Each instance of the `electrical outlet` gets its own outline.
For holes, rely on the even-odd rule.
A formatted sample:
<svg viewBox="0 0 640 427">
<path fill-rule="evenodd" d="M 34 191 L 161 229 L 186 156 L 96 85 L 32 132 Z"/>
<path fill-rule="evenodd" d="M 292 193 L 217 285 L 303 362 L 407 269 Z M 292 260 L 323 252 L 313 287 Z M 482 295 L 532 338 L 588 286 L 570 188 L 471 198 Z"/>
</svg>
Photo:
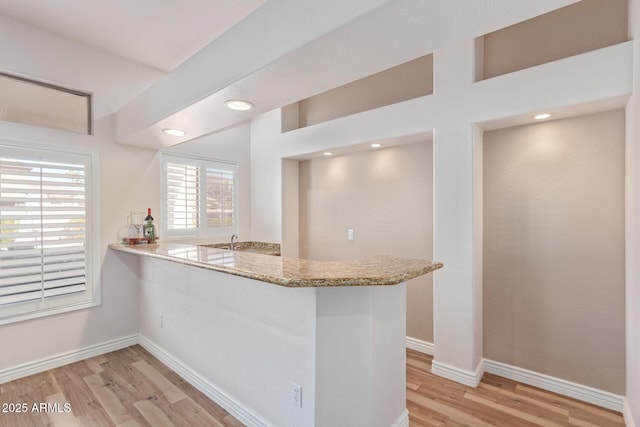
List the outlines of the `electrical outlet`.
<svg viewBox="0 0 640 427">
<path fill-rule="evenodd" d="M 302 406 L 302 387 L 294 383 L 292 383 L 292 397 L 293 403 L 297 406 L 301 408 Z"/>
<path fill-rule="evenodd" d="M 348 239 L 349 241 L 353 241 L 354 239 L 354 230 L 353 228 L 349 228 L 348 231 Z"/>
</svg>

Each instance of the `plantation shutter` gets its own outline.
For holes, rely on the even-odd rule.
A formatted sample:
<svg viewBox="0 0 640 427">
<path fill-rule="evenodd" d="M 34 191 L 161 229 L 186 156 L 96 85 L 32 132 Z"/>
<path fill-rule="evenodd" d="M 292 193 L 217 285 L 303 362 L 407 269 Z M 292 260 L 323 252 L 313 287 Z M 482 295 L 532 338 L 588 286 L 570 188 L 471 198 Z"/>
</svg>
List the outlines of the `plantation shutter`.
<svg viewBox="0 0 640 427">
<path fill-rule="evenodd" d="M 0 154 L 0 306 L 20 302 L 80 292 L 87 290 L 86 275 L 86 231 L 87 218 L 86 193 L 87 189 L 86 174 L 88 165 L 83 158 L 70 155 L 63 159 L 45 160 L 46 155 L 39 155 L 36 150 L 3 150 Z"/>
<path fill-rule="evenodd" d="M 237 168 L 235 164 L 213 161 L 204 159 L 163 154 L 163 227 L 168 236 L 204 236 L 220 232 L 234 232 L 232 228 L 237 227 Z"/>
<path fill-rule="evenodd" d="M 230 227 L 234 225 L 235 221 L 235 177 L 234 171 L 214 164 L 209 164 L 206 169 L 207 193 L 206 201 L 207 205 L 206 213 L 208 227 Z"/>
<path fill-rule="evenodd" d="M 180 229 L 197 229 L 200 225 L 200 167 L 195 165 L 167 162 L 165 168 L 167 211 L 167 227 L 169 230 Z"/>
</svg>

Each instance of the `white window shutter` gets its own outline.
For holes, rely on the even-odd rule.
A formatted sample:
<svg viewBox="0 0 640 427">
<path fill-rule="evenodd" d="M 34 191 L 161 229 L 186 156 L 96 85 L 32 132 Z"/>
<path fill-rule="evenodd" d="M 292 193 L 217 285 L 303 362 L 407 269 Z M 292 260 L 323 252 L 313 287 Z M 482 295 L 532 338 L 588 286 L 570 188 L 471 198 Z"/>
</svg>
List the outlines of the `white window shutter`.
<svg viewBox="0 0 640 427">
<path fill-rule="evenodd" d="M 229 233 L 237 232 L 238 221 L 237 198 L 237 165 L 228 163 L 196 158 L 163 154 L 163 230 L 169 237 L 182 236 L 206 236 L 218 233 Z"/>
<path fill-rule="evenodd" d="M 85 291 L 87 287 L 86 270 L 86 232 L 87 220 L 85 163 L 45 161 L 38 158 L 27 158 L 0 156 L 0 306 L 20 302 Z"/>
</svg>

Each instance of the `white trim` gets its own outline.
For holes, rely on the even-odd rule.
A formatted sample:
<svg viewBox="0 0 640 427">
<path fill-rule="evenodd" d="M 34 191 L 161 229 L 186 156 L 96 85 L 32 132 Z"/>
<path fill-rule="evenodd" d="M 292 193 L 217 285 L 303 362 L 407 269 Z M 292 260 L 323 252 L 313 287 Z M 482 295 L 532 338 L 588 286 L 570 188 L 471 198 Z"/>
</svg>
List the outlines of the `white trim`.
<svg viewBox="0 0 640 427">
<path fill-rule="evenodd" d="M 490 360 L 485 359 L 485 368 L 486 372 L 497 375 L 550 391 L 619 412 L 623 412 L 623 396 L 618 395 L 584 385 L 561 379 L 525 369 Z"/>
<path fill-rule="evenodd" d="M 433 343 L 425 341 L 415 338 L 407 336 L 406 339 L 406 348 L 407 348 L 429 355 L 434 356 L 434 347 Z"/>
<path fill-rule="evenodd" d="M 398 418 L 391 426 L 392 427 L 409 427 L 409 413 L 407 409 L 405 409 L 401 415 Z"/>
<path fill-rule="evenodd" d="M 0 371 L 0 384 L 39 373 L 103 354 L 114 351 L 134 345 L 138 343 L 138 334 L 128 336 L 112 340 L 77 350 L 71 351 L 4 369 Z"/>
<path fill-rule="evenodd" d="M 458 368 L 439 362 L 434 359 L 432 362 L 432 368 L 431 372 L 436 375 L 446 378 L 471 387 L 477 387 L 484 373 L 484 358 L 478 364 L 475 371 L 469 371 Z"/>
<path fill-rule="evenodd" d="M 0 370 L 0 384 L 39 373 L 134 345 L 139 344 L 161 361 L 247 426 L 258 427 L 271 426 L 266 421 L 262 420 L 249 409 L 235 400 L 220 389 L 142 335 L 133 334 L 128 336 L 108 341 L 81 349 L 64 353 Z M 478 366 L 475 372 L 465 371 L 433 360 L 432 373 L 472 387 L 477 387 L 484 371 L 514 380 L 622 413 L 627 427 L 636 427 L 627 399 L 622 396 L 590 387 L 491 360 L 484 359 Z M 407 336 L 407 347 L 428 354 L 427 351 L 433 351 L 433 344 L 412 338 Z M 405 411 L 390 427 L 408 427 L 409 423 L 408 411 Z"/>
<path fill-rule="evenodd" d="M 0 320 L 0 325 L 10 324 L 22 321 L 46 317 L 61 313 L 84 309 L 101 305 L 101 280 L 100 269 L 101 263 L 100 228 L 100 155 L 97 150 L 82 148 L 72 148 L 68 147 L 21 140 L 9 140 L 0 138 L 0 145 L 9 151 L 5 154 L 23 159 L 25 155 L 30 159 L 37 160 L 45 157 L 48 161 L 79 162 L 85 166 L 85 210 L 86 214 L 85 243 L 85 278 L 86 290 L 79 292 L 48 297 L 41 300 L 28 300 L 13 304 L 3 305 Z"/>
<path fill-rule="evenodd" d="M 484 359 L 484 372 L 490 373 L 527 384 L 602 407 L 623 413 L 627 427 L 636 427 L 626 398 L 622 396 L 576 383 L 495 361 Z M 466 385 L 476 387 L 482 376 L 455 368 L 439 362 L 433 361 L 432 373 Z M 406 341 L 406 347 L 429 355 L 434 355 L 434 344 L 407 336 Z"/>
<path fill-rule="evenodd" d="M 200 238 L 226 236 L 234 233 L 238 234 L 239 226 L 239 166 L 238 162 L 185 155 L 161 150 L 161 166 L 160 170 L 161 186 L 161 235 L 167 240 L 177 240 L 185 238 Z M 233 224 L 228 227 L 208 227 L 205 206 L 199 205 L 199 220 L 201 225 L 194 228 L 169 230 L 168 225 L 168 210 L 167 167 L 168 163 L 198 167 L 201 182 L 207 182 L 206 171 L 209 166 L 232 172 L 234 177 L 233 194 Z M 200 185 L 200 205 L 207 199 L 207 185 Z"/>
<path fill-rule="evenodd" d="M 630 406 L 627 398 L 623 396 L 623 414 L 626 427 L 636 427 L 636 423 L 634 421 Z"/>
<path fill-rule="evenodd" d="M 169 353 L 147 338 L 140 334 L 138 338 L 138 343 L 150 353 L 174 371 L 190 384 L 202 392 L 209 398 L 222 407 L 242 423 L 249 427 L 271 427 L 271 424 L 263 420 L 244 405 L 237 401 L 223 390 L 190 368 L 186 364 Z"/>
</svg>

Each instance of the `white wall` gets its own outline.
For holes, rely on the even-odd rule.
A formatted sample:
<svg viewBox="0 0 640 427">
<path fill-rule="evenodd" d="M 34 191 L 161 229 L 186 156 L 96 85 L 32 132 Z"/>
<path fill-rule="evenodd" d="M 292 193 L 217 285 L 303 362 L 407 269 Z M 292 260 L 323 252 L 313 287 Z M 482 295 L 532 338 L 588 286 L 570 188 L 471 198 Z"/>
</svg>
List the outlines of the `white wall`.
<svg viewBox="0 0 640 427">
<path fill-rule="evenodd" d="M 163 74 L 156 70 L 90 48 L 84 45 L 10 19 L 0 15 L 0 38 L 12 41 L 0 44 L 0 70 L 46 82 L 93 93 L 94 117 L 94 135 L 90 136 L 0 121 L 0 139 L 23 141 L 47 145 L 92 149 L 98 152 L 100 163 L 100 217 L 102 306 L 34 320 L 0 326 L 0 342 L 12 344 L 0 346 L 0 371 L 128 336 L 138 333 L 138 261 L 106 249 L 108 244 L 115 242 L 117 228 L 125 223 L 129 211 L 142 211 L 150 207 L 157 215 L 160 211 L 159 156 L 157 152 L 119 144 L 114 142 L 112 113 Z M 243 237 L 251 236 L 250 209 L 249 127 L 244 125 L 176 147 L 174 151 L 238 162 L 240 174 L 240 229 Z"/>
<path fill-rule="evenodd" d="M 143 210 L 148 207 L 159 209 L 158 160 L 155 152 L 116 144 L 112 134 L 113 124 L 109 114 L 128 101 L 143 88 L 151 84 L 161 73 L 144 66 L 92 49 L 86 46 L 7 18 L 0 15 L 0 38 L 6 42 L 0 43 L 0 67 L 2 71 L 93 93 L 95 113 L 94 135 L 90 136 L 0 121 L 0 139 L 96 150 L 99 154 L 100 166 L 100 216 L 102 305 L 94 308 L 0 326 L 0 370 L 84 348 L 137 333 L 138 327 L 137 309 L 138 303 L 137 264 L 105 249 L 107 245 L 115 241 L 117 228 L 125 223 L 127 213 L 132 210 Z"/>
<path fill-rule="evenodd" d="M 99 154 L 100 166 L 100 228 L 102 305 L 98 307 L 0 326 L 0 342 L 4 343 L 0 348 L 0 370 L 88 347 L 138 333 L 138 303 L 137 264 L 105 248 L 115 240 L 118 226 L 125 224 L 127 213 L 132 210 L 141 210 L 147 207 L 157 208 L 159 203 L 158 168 L 156 152 L 115 144 L 111 138 L 111 121 L 107 118 L 96 122 L 94 137 L 10 123 L 0 122 L 0 138 L 12 141 L 23 141 L 54 146 L 73 147 L 96 150 Z"/>
<path fill-rule="evenodd" d="M 250 161 L 252 173 L 251 178 L 251 207 L 258 214 L 252 215 L 251 222 L 253 239 L 259 241 L 281 243 L 283 235 L 282 216 L 283 199 L 282 194 L 282 156 L 278 155 L 277 142 L 277 136 L 280 132 L 281 121 L 280 109 L 261 115 L 251 121 L 251 136 Z M 297 227 L 297 221 L 294 226 Z"/>
<path fill-rule="evenodd" d="M 391 286 L 317 287 L 316 366 L 316 414 L 314 426 L 353 426 L 382 427 L 408 425 L 406 405 L 406 353 L 404 346 L 406 339 L 405 319 L 406 309 L 406 285 L 403 283 Z"/>
<path fill-rule="evenodd" d="M 481 266 L 482 246 L 482 234 L 478 228 L 481 224 L 482 206 L 481 187 L 475 184 L 482 174 L 476 168 L 480 145 L 476 139 L 480 135 L 472 124 L 475 105 L 489 104 L 486 100 L 474 102 L 466 98 L 465 91 L 469 91 L 475 64 L 474 44 L 472 39 L 443 47 L 442 52 L 434 52 L 434 95 L 441 95 L 434 135 L 434 258 L 447 266 L 434 279 L 434 339 L 435 351 L 432 371 L 439 375 L 458 380 L 470 385 L 477 385 L 482 373 L 482 289 L 481 276 L 476 269 Z"/>
<path fill-rule="evenodd" d="M 250 414 L 271 426 L 312 426 L 315 415 L 316 288 L 297 289 L 284 287 L 227 274 L 147 257 L 141 257 L 140 293 L 140 334 L 167 353 L 198 373 L 200 379 L 214 386 L 230 400 L 245 408 Z M 303 407 L 298 409 L 291 400 L 291 383 L 303 386 Z M 164 319 L 162 327 L 160 323 L 160 313 Z M 137 260 L 138 255 L 126 255 Z"/>
<path fill-rule="evenodd" d="M 73 89 L 89 92 L 94 95 L 93 101 L 94 117 L 99 118 L 112 114 L 165 74 L 157 70 L 89 47 L 83 44 L 0 15 L 0 39 L 4 41 L 0 46 L 0 71 L 34 79 Z"/>
<path fill-rule="evenodd" d="M 0 341 L 11 344 L 0 347 L 0 370 L 79 349 L 137 333 L 138 329 L 138 263 L 106 249 L 107 245 L 115 241 L 117 228 L 125 223 L 129 211 L 142 211 L 150 207 L 156 213 L 160 213 L 159 157 L 157 152 L 118 144 L 114 142 L 112 114 L 164 74 L 157 70 L 90 48 L 85 45 L 10 19 L 0 15 L 0 38 L 11 43 L 0 43 L 0 71 L 93 93 L 94 120 L 94 135 L 90 136 L 0 121 L 0 138 L 46 144 L 95 149 L 100 155 L 100 200 L 102 280 L 102 306 L 94 308 L 0 327 Z M 250 205 L 248 153 L 249 133 L 245 125 L 177 147 L 175 151 L 240 162 L 240 227 L 243 234 L 250 236 Z"/>
<path fill-rule="evenodd" d="M 634 92 L 627 104 L 626 117 L 627 128 L 626 141 L 626 278 L 626 395 L 628 407 L 625 414 L 628 427 L 640 426 L 640 264 L 638 260 L 640 256 L 640 92 L 640 25 L 640 0 L 631 0 L 629 13 L 630 23 L 630 34 L 634 41 Z"/>
<path fill-rule="evenodd" d="M 388 427 L 406 420 L 405 374 L 406 366 L 405 345 L 406 284 L 390 286 L 322 288 L 288 288 L 219 272 L 141 256 L 140 283 L 140 332 L 143 344 L 159 357 L 170 361 L 197 381 L 198 385 L 224 403 L 244 424 L 286 427 L 321 426 L 355 426 Z M 302 404 L 299 408 L 292 400 L 292 384 L 302 387 Z"/>
</svg>

